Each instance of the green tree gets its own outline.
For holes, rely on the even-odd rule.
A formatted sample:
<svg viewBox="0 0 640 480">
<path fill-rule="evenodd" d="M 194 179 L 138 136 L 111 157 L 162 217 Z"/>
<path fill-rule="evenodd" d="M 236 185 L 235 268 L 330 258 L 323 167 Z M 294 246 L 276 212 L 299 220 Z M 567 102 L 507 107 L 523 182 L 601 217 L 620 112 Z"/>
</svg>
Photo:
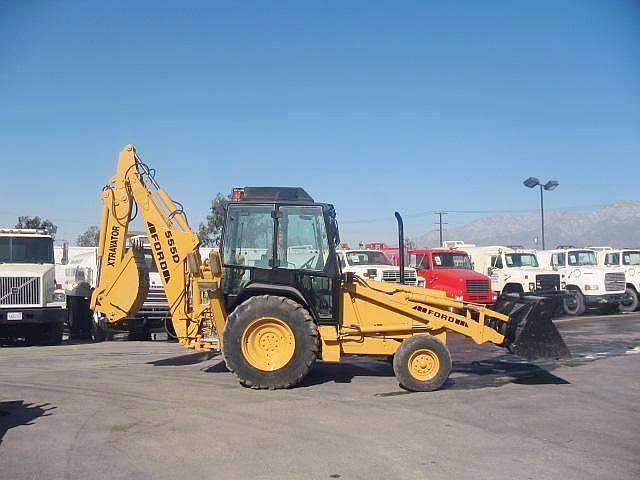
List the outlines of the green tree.
<svg viewBox="0 0 640 480">
<path fill-rule="evenodd" d="M 43 229 L 47 230 L 49 234 L 54 238 L 58 227 L 51 221 L 47 219 L 44 219 L 38 216 L 30 217 L 32 216 L 19 216 L 17 224 L 16 223 L 15 228 L 28 229 Z"/>
<path fill-rule="evenodd" d="M 228 198 L 220 193 L 218 193 L 213 201 L 212 201 L 210 210 L 206 218 L 206 222 L 199 225 L 198 234 L 202 246 L 207 247 L 218 247 L 221 242 L 221 238 L 224 221 L 223 204 L 228 201 Z"/>
<path fill-rule="evenodd" d="M 89 227 L 86 231 L 79 235 L 76 242 L 78 246 L 87 247 L 94 247 L 98 246 L 99 236 L 99 227 L 94 225 Z"/>
</svg>

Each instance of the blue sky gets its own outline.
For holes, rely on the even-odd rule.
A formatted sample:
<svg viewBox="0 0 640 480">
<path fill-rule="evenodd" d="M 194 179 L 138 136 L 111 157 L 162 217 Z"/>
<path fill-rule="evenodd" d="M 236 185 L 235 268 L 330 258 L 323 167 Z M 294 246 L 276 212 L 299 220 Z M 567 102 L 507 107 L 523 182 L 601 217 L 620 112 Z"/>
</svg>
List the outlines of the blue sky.
<svg viewBox="0 0 640 480">
<path fill-rule="evenodd" d="M 301 185 L 318 200 L 335 203 L 347 241 L 393 237 L 393 221 L 354 221 L 392 217 L 394 209 L 407 215 L 435 210 L 536 209 L 538 198 L 520 183 L 529 175 L 560 180 L 561 186 L 547 197 L 548 207 L 597 205 L 638 197 L 640 154 L 640 3 L 636 1 L 442 2 L 203 2 L 1 1 L 0 6 L 0 162 L 0 225 L 12 225 L 19 214 L 48 216 L 62 227 L 59 236 L 72 240 L 86 227 L 99 221 L 99 192 L 114 170 L 118 152 L 127 142 L 136 144 L 142 157 L 158 170 L 158 179 L 175 198 L 183 202 L 194 224 L 203 219 L 214 194 L 242 185 Z M 409 236 L 432 230 L 435 216 L 412 216 L 406 223 Z M 466 216 L 449 215 L 452 224 L 468 220 Z"/>
</svg>

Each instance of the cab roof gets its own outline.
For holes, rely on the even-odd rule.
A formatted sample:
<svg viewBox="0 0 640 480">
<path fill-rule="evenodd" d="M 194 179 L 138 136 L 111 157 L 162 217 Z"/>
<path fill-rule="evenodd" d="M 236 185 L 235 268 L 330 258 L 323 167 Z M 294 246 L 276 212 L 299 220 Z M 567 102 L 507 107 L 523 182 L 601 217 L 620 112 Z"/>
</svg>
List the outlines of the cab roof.
<svg viewBox="0 0 640 480">
<path fill-rule="evenodd" d="M 246 202 L 282 202 L 305 203 L 315 203 L 313 198 L 301 187 L 245 187 L 241 189 L 244 193 L 240 199 L 233 201 Z"/>
</svg>

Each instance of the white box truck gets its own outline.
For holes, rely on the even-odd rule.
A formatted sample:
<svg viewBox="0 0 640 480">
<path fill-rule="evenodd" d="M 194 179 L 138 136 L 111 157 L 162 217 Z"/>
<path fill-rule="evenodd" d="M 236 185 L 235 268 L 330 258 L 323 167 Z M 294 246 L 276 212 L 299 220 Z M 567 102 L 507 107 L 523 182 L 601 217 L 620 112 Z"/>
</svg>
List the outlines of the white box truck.
<svg viewBox="0 0 640 480">
<path fill-rule="evenodd" d="M 53 244 L 53 238 L 45 230 L 0 228 L 0 338 L 13 341 L 18 338 L 22 338 L 29 344 L 42 344 L 55 345 L 62 342 L 64 325 L 67 316 L 65 292 L 56 283 Z"/>
<path fill-rule="evenodd" d="M 607 312 L 617 310 L 624 297 L 626 289 L 626 279 L 624 270 L 616 268 L 607 268 L 598 265 L 597 251 L 589 248 L 562 247 L 556 249 L 537 252 L 541 264 L 545 267 L 553 269 L 561 275 L 561 281 L 570 295 L 564 300 L 564 310 L 567 315 L 582 315 L 588 307 L 599 307 Z"/>
</svg>

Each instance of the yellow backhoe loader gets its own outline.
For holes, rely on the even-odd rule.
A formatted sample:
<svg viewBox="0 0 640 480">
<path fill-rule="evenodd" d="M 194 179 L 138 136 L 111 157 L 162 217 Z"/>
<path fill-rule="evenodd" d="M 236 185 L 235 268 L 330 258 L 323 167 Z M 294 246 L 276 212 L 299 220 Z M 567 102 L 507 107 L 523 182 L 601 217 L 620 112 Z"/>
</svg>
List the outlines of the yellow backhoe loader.
<svg viewBox="0 0 640 480">
<path fill-rule="evenodd" d="M 135 215 L 140 216 L 147 233 L 168 300 L 172 322 L 179 342 L 189 349 L 221 351 L 227 366 L 245 386 L 260 389 L 290 388 L 303 380 L 317 359 L 335 363 L 348 355 L 366 355 L 393 360 L 393 367 L 400 385 L 409 390 L 428 391 L 440 388 L 451 374 L 452 362 L 446 343 L 448 333 L 461 334 L 479 344 L 491 342 L 528 358 L 565 356 L 569 352 L 550 319 L 555 302 L 548 298 L 513 296 L 503 301 L 494 310 L 448 298 L 443 292 L 398 284 L 383 283 L 341 272 L 334 249 L 340 243 L 334 206 L 315 202 L 302 188 L 248 187 L 235 190 L 224 210 L 223 244 L 205 259 L 200 258 L 198 237 L 190 227 L 182 205 L 173 199 L 155 182 L 155 171 L 144 164 L 131 144 L 120 152 L 116 173 L 102 192 L 103 210 L 100 234 L 98 283 L 91 298 L 91 309 L 105 322 L 120 322 L 138 310 L 148 289 L 147 271 L 141 249 L 124 245 L 127 230 Z"/>
</svg>

